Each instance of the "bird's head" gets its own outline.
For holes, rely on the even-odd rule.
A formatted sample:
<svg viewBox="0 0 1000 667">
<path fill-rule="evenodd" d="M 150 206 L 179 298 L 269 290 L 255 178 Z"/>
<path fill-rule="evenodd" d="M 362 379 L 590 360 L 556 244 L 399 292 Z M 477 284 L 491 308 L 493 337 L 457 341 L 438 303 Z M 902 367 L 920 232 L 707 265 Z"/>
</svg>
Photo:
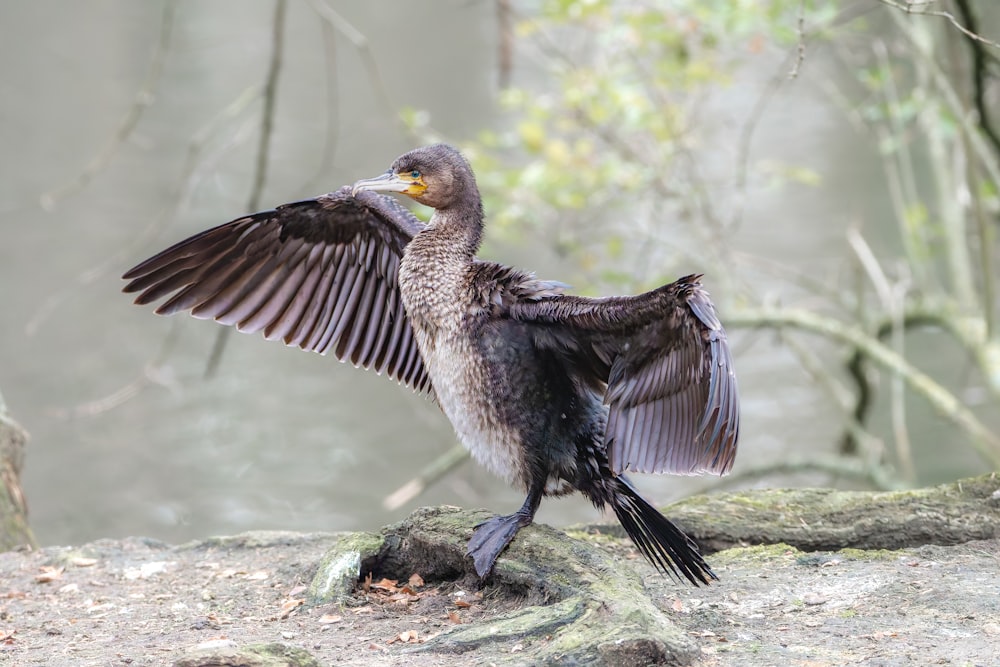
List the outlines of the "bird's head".
<svg viewBox="0 0 1000 667">
<path fill-rule="evenodd" d="M 421 204 L 437 209 L 448 208 L 467 200 L 478 206 L 479 195 L 471 168 L 459 151 L 447 144 L 435 144 L 410 151 L 396 159 L 388 171 L 378 177 L 360 180 L 354 184 L 352 190 L 355 194 L 363 189 L 379 192 L 398 192 L 409 196 Z"/>
</svg>

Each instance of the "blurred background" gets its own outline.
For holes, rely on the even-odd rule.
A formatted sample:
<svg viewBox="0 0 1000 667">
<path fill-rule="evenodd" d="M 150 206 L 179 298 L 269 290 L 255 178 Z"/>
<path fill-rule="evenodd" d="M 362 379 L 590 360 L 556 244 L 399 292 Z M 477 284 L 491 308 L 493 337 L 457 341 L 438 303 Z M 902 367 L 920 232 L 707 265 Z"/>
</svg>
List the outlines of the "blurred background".
<svg viewBox="0 0 1000 667">
<path fill-rule="evenodd" d="M 417 145 L 445 139 L 470 156 L 486 198 L 488 232 L 482 256 L 567 282 L 584 294 L 635 293 L 695 272 L 703 274 L 734 344 L 743 408 L 740 453 L 729 478 L 642 477 L 637 483 L 657 504 L 711 489 L 785 485 L 892 488 L 935 483 L 994 469 L 1000 461 L 1000 346 L 996 332 L 998 189 L 1000 182 L 1000 6 L 990 0 L 912 3 L 901 0 L 714 2 L 687 0 L 443 0 L 427 3 L 314 0 L 17 0 L 0 3 L 0 389 L 9 411 L 31 433 L 23 479 L 32 525 L 41 544 L 79 543 L 103 537 L 142 535 L 173 541 L 260 528 L 315 530 L 374 529 L 424 504 L 451 503 L 510 513 L 524 498 L 474 464 L 462 464 L 419 495 L 389 509 L 383 501 L 456 445 L 450 426 L 436 407 L 387 379 L 250 335 L 219 339 L 220 326 L 186 317 L 159 318 L 121 293 L 121 272 L 167 245 L 244 213 L 331 190 L 384 171 L 397 155 Z M 538 519 L 558 526 L 598 518 L 579 496 L 544 502 Z"/>
</svg>

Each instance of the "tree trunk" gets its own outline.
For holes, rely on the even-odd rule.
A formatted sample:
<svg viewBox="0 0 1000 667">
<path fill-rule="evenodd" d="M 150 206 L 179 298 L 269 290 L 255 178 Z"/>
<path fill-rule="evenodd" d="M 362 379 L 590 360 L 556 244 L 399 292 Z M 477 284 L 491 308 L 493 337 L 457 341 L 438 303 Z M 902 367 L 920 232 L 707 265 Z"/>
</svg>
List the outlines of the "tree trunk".
<svg viewBox="0 0 1000 667">
<path fill-rule="evenodd" d="M 16 422 L 8 416 L 2 396 L 0 394 L 0 552 L 24 546 L 34 548 L 36 543 L 27 521 L 27 507 L 20 483 L 20 477 L 24 456 L 24 448 L 28 438 L 26 431 Z"/>
<path fill-rule="evenodd" d="M 946 546 L 977 540 L 1000 538 L 1000 478 L 994 473 L 932 487 L 891 492 L 843 491 L 828 489 L 766 489 L 693 497 L 666 507 L 664 513 L 698 543 L 705 554 L 737 546 L 784 543 L 804 551 L 835 550 L 847 548 L 868 549 L 899 549 L 932 544 Z M 607 533 L 610 527 L 600 526 Z"/>
</svg>

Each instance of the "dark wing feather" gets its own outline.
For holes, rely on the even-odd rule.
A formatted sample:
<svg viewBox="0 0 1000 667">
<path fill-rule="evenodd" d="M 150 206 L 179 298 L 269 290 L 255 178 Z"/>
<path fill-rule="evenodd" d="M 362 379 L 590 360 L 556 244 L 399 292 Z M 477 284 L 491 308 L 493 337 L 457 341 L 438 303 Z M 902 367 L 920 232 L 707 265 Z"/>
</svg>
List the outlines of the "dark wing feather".
<svg viewBox="0 0 1000 667">
<path fill-rule="evenodd" d="M 398 291 L 398 270 L 404 247 L 424 226 L 394 199 L 365 191 L 353 196 L 347 187 L 333 193 L 246 216 L 190 237 L 125 272 L 126 292 L 139 292 L 135 302 L 142 305 L 165 299 L 155 312 L 167 315 L 188 309 L 194 317 L 215 320 L 246 333 L 262 331 L 266 338 L 323 354 L 332 351 L 338 359 L 387 375 L 420 391 L 432 390 Z"/>
<path fill-rule="evenodd" d="M 535 324 L 537 345 L 559 350 L 569 362 L 573 373 L 594 388 L 606 387 L 603 400 L 610 407 L 605 437 L 611 468 L 617 475 L 631 469 L 638 472 L 692 474 L 703 472 L 726 473 L 733 466 L 739 428 L 739 402 L 732 358 L 725 334 L 707 293 L 700 287 L 699 276 L 688 276 L 674 283 L 635 297 L 590 298 L 570 296 L 555 296 L 534 301 L 520 300 L 507 310 L 508 317 Z"/>
</svg>

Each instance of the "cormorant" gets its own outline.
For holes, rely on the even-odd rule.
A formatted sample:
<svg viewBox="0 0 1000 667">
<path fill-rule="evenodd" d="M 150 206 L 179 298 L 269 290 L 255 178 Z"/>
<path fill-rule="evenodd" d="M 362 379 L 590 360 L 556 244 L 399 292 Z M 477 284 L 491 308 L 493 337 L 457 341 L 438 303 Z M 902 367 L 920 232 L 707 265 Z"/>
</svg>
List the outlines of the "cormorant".
<svg viewBox="0 0 1000 667">
<path fill-rule="evenodd" d="M 726 473 L 736 454 L 739 423 L 737 385 L 726 335 L 697 274 L 636 296 L 592 298 L 564 294 L 565 286 L 503 265 L 477 259 L 485 219 L 472 168 L 455 148 L 442 144 L 415 149 L 398 158 L 385 174 L 324 195 L 236 219 L 177 243 L 125 273 L 125 292 L 140 292 L 135 303 L 146 304 L 169 296 L 155 312 L 165 315 L 183 311 L 318 353 L 332 352 L 339 360 L 375 370 L 434 398 L 453 425 L 460 440 L 480 463 L 528 493 L 523 506 L 512 514 L 493 518 L 477 526 L 467 548 L 479 576 L 485 578 L 520 528 L 531 523 L 543 496 L 579 491 L 600 509 L 609 504 L 640 552 L 660 571 L 683 574 L 694 585 L 716 578 L 692 541 L 637 493 L 623 473 Z M 393 199 L 378 192 L 402 193 L 436 210 L 426 226 Z"/>
</svg>

